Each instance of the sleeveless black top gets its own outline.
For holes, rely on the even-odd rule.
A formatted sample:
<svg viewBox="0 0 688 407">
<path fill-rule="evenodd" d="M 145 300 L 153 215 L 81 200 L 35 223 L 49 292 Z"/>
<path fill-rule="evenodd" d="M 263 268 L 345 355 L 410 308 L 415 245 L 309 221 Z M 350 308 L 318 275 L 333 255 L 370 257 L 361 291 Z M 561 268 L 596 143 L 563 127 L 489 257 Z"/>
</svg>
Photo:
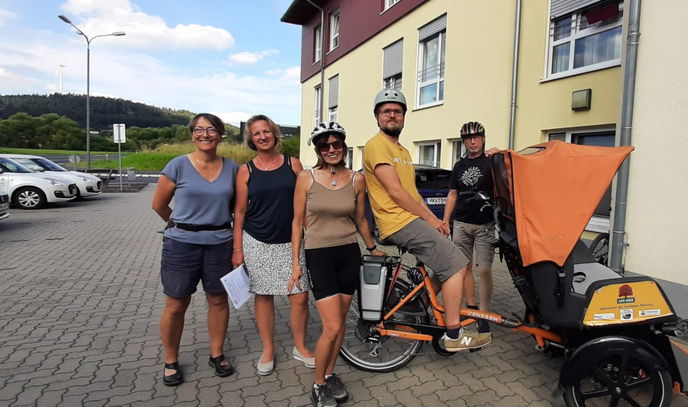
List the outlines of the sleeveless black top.
<svg viewBox="0 0 688 407">
<path fill-rule="evenodd" d="M 264 243 L 287 243 L 291 241 L 291 226 L 293 218 L 293 197 L 296 179 L 289 156 L 284 155 L 284 163 L 276 169 L 267 171 L 260 170 L 254 164 L 252 160 L 247 163 L 249 171 L 248 190 L 248 204 L 244 224 L 244 230 L 254 238 Z"/>
</svg>

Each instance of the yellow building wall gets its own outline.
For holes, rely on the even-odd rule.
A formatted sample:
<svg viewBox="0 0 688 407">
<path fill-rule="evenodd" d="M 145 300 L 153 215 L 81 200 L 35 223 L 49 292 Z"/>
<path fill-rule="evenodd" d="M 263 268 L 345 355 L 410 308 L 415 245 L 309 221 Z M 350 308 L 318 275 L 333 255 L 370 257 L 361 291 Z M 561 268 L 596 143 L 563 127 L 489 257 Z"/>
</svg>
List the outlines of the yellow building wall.
<svg viewBox="0 0 688 407">
<path fill-rule="evenodd" d="M 688 285 L 688 263 L 683 256 L 686 251 L 686 234 L 688 230 L 688 217 L 685 212 L 688 199 L 688 183 L 684 180 L 688 170 L 688 144 L 686 137 L 685 125 L 688 114 L 688 79 L 686 75 L 688 34 L 684 26 L 683 16 L 688 15 L 688 2 L 681 0 L 665 0 L 661 7 L 654 7 L 648 2 L 644 2 L 641 11 L 640 30 L 632 138 L 632 145 L 637 149 L 631 154 L 629 191 L 626 224 L 628 246 L 625 255 L 625 268 L 630 271 Z"/>
<path fill-rule="evenodd" d="M 406 96 L 409 108 L 400 141 L 410 151 L 414 161 L 418 161 L 416 142 L 442 140 L 440 167 L 452 169 L 452 139 L 457 139 L 460 126 L 465 122 L 475 120 L 486 125 L 488 145 L 506 146 L 510 106 L 514 11 L 513 4 L 498 0 L 469 1 L 433 0 L 422 5 L 407 16 L 326 68 L 323 118 L 327 119 L 328 79 L 339 72 L 339 90 L 338 121 L 347 129 L 347 145 L 354 148 L 353 169 L 362 168 L 360 151 L 367 140 L 377 132 L 377 126 L 372 112 L 375 95 L 382 89 L 383 48 L 402 38 L 404 57 L 402 79 L 402 91 Z M 443 105 L 416 110 L 416 82 L 418 66 L 418 29 L 445 13 L 447 14 L 447 36 L 445 66 L 445 99 Z M 301 157 L 304 165 L 311 166 L 317 161 L 312 147 L 305 143 L 314 124 L 315 86 L 321 82 L 319 74 L 302 83 L 302 120 Z"/>
<path fill-rule="evenodd" d="M 613 125 L 618 121 L 620 110 L 622 75 L 620 66 L 600 70 L 553 80 L 546 80 L 546 70 L 548 51 L 549 19 L 549 0 L 530 0 L 522 2 L 521 39 L 515 136 L 515 148 L 519 149 L 546 140 L 546 134 L 552 130 L 581 129 L 606 125 Z M 591 110 L 578 112 L 571 110 L 572 91 L 588 88 L 592 89 Z"/>
</svg>

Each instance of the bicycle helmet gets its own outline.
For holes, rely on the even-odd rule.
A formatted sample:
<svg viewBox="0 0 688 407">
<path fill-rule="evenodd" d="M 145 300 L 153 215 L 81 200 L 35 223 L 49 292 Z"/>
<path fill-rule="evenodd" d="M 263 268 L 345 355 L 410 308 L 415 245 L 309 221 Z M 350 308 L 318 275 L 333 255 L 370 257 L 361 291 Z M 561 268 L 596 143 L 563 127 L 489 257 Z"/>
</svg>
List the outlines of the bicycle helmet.
<svg viewBox="0 0 688 407">
<path fill-rule="evenodd" d="M 315 139 L 324 136 L 331 134 L 337 134 L 341 136 L 342 140 L 345 140 L 346 136 L 346 133 L 344 128 L 336 122 L 332 121 L 328 122 L 321 122 L 312 130 L 310 138 L 308 141 L 308 146 L 314 143 Z"/>
<path fill-rule="evenodd" d="M 403 93 L 400 91 L 392 89 L 382 89 L 376 96 L 374 102 L 374 114 L 377 114 L 380 105 L 386 103 L 391 103 L 391 102 L 400 104 L 402 106 L 404 113 L 407 111 L 407 106 L 406 99 Z"/>
<path fill-rule="evenodd" d="M 460 130 L 460 134 L 461 138 L 467 137 L 480 136 L 485 137 L 485 130 L 483 125 L 479 122 L 471 121 L 463 124 Z"/>
</svg>

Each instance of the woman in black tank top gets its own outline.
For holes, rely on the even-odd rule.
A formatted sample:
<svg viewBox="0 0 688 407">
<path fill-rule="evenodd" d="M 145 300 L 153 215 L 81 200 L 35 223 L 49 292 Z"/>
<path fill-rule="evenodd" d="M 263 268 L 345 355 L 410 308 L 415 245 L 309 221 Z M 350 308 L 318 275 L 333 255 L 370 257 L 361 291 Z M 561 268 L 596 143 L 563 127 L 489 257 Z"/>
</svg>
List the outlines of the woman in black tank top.
<svg viewBox="0 0 688 407">
<path fill-rule="evenodd" d="M 279 153 L 281 139 L 278 126 L 265 115 L 256 115 L 247 121 L 244 133 L 245 144 L 258 153 L 256 157 L 238 170 L 236 186 L 236 198 L 234 214 L 234 237 L 232 263 L 236 267 L 244 262 L 250 278 L 250 291 L 255 294 L 255 318 L 263 346 L 262 353 L 256 364 L 258 375 L 267 375 L 273 372 L 275 347 L 273 337 L 275 320 L 274 295 L 288 295 L 291 306 L 291 321 L 294 344 L 292 351 L 293 357 L 301 361 L 308 367 L 314 368 L 314 355 L 306 346 L 306 329 L 308 318 L 308 291 L 311 285 L 305 275 L 293 288 L 289 284 L 291 273 L 291 226 L 293 215 L 293 196 L 296 174 L 303 169 L 299 160 Z"/>
</svg>

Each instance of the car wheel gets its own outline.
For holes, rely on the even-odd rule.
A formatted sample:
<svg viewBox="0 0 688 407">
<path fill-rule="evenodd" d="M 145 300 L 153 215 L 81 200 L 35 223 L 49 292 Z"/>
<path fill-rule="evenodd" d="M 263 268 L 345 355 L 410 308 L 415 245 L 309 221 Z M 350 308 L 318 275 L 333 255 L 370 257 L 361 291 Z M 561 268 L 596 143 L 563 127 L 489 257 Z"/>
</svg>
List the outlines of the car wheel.
<svg viewBox="0 0 688 407">
<path fill-rule="evenodd" d="M 17 190 L 13 195 L 13 203 L 23 209 L 37 209 L 41 208 L 45 206 L 47 201 L 45 195 L 40 189 L 32 187 L 25 187 Z"/>
</svg>

